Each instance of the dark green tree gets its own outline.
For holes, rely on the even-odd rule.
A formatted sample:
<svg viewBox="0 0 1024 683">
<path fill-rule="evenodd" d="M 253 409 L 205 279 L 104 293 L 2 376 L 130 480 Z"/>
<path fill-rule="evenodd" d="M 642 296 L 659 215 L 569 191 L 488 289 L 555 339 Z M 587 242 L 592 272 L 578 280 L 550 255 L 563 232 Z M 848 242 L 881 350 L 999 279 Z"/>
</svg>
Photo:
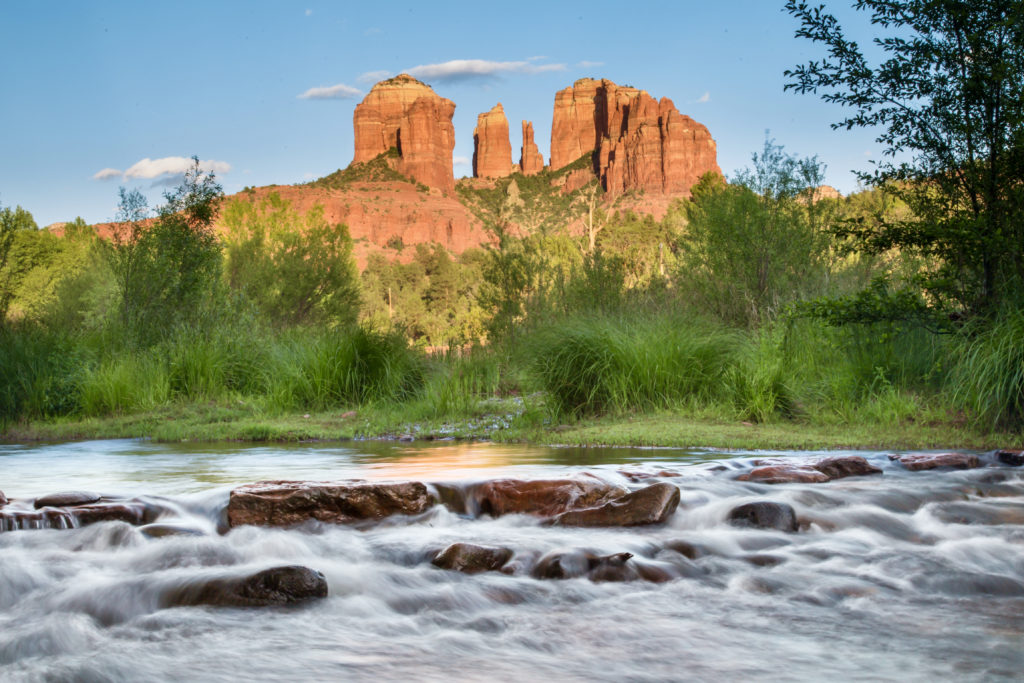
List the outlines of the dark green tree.
<svg viewBox="0 0 1024 683">
<path fill-rule="evenodd" d="M 10 207 L 0 208 L 0 329 L 6 324 L 7 312 L 22 272 L 20 268 L 11 263 L 12 256 L 16 256 L 18 251 L 15 247 L 16 236 L 26 230 L 37 231 L 37 226 L 30 212 L 24 210 L 20 205 L 13 209 Z"/>
<path fill-rule="evenodd" d="M 840 231 L 866 253 L 897 251 L 926 258 L 931 266 L 920 270 L 913 283 L 925 297 L 918 306 L 913 296 L 888 297 L 884 286 L 848 302 L 847 312 L 855 319 L 898 318 L 925 309 L 954 319 L 984 316 L 1020 303 L 1024 295 L 1024 4 L 1018 0 L 855 0 L 853 8 L 867 13 L 879 36 L 873 40 L 883 59 L 875 64 L 824 7 L 790 0 L 784 8 L 801 22 L 796 35 L 826 47 L 827 56 L 786 71 L 786 90 L 814 94 L 849 111 L 832 128 L 866 128 L 877 132 L 887 158 L 871 172 L 858 174 L 863 183 L 888 189 L 908 205 L 912 216 L 869 223 L 850 222 Z"/>
</svg>

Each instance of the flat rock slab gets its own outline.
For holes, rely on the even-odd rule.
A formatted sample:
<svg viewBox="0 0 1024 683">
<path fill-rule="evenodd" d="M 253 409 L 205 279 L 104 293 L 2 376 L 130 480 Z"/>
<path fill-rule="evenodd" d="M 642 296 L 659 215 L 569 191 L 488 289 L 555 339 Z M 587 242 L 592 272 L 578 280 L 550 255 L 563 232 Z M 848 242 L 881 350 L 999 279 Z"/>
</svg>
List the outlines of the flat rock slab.
<svg viewBox="0 0 1024 683">
<path fill-rule="evenodd" d="M 738 476 L 737 480 L 769 484 L 790 483 L 822 483 L 851 476 L 860 476 L 881 474 L 882 470 L 868 463 L 866 459 L 860 456 L 834 456 L 820 459 L 788 461 L 780 459 L 772 459 L 758 460 L 754 462 L 757 467 L 749 472 Z"/>
<path fill-rule="evenodd" d="M 674 484 L 659 482 L 596 507 L 567 511 L 553 518 L 552 524 L 564 526 L 589 527 L 622 527 L 661 524 L 665 523 L 678 507 L 680 500 L 680 491 Z"/>
<path fill-rule="evenodd" d="M 972 469 L 982 466 L 979 458 L 976 454 L 954 453 L 915 453 L 896 456 L 890 454 L 889 459 L 898 461 L 907 469 L 913 471 L 921 471 L 945 467 L 959 469 Z"/>
<path fill-rule="evenodd" d="M 487 481 L 474 486 L 467 494 L 474 500 L 478 514 L 488 514 L 496 517 L 507 514 L 528 514 L 546 517 L 557 515 L 569 510 L 594 507 L 628 494 L 628 489 L 613 485 L 596 478 L 581 477 L 570 479 L 544 480 L 516 480 L 508 479 Z"/>
<path fill-rule="evenodd" d="M 36 529 L 69 529 L 107 521 L 119 521 L 134 525 L 139 525 L 152 521 L 161 511 L 140 501 L 123 501 L 121 502 L 102 502 L 89 505 L 81 505 L 70 507 L 60 507 L 44 506 L 38 509 L 13 509 L 13 506 L 0 510 L 0 531 L 10 531 Z"/>
<path fill-rule="evenodd" d="M 458 542 L 450 545 L 438 553 L 431 563 L 439 568 L 470 573 L 475 573 L 498 570 L 510 560 L 513 555 L 513 550 L 509 548 L 477 545 L 466 543 Z"/>
<path fill-rule="evenodd" d="M 795 510 L 789 504 L 763 501 L 759 501 L 738 506 L 730 511 L 728 518 L 729 523 L 734 526 L 773 529 L 789 532 L 796 532 L 798 528 Z"/>
<path fill-rule="evenodd" d="M 34 502 L 34 506 L 37 510 L 43 507 L 70 507 L 97 503 L 101 500 L 101 496 L 92 492 L 80 491 L 68 491 L 47 495 L 37 498 Z"/>
<path fill-rule="evenodd" d="M 413 515 L 423 513 L 435 504 L 425 485 L 418 482 L 388 483 L 346 482 L 334 483 L 293 481 L 271 481 L 242 486 L 231 491 L 228 506 L 228 522 L 231 528 L 244 525 L 284 527 L 296 525 L 311 520 L 337 524 L 348 524 L 368 520 L 377 520 L 393 515 Z"/>
<path fill-rule="evenodd" d="M 254 607 L 291 605 L 313 599 L 328 597 L 327 581 L 321 572 L 302 566 L 284 566 L 267 569 L 245 577 L 220 578 L 192 583 L 174 588 L 162 596 L 161 603 L 163 607 L 188 606 Z"/>
</svg>

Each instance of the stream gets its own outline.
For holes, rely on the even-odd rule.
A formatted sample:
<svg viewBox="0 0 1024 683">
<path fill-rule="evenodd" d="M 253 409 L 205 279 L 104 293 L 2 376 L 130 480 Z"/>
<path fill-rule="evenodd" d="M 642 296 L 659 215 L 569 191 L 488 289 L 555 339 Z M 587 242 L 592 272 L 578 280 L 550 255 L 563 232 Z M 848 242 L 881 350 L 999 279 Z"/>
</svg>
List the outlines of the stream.
<svg viewBox="0 0 1024 683">
<path fill-rule="evenodd" d="M 800 460 L 829 454 L 667 449 L 571 448 L 450 442 L 269 445 L 195 445 L 118 440 L 44 445 L 0 445 L 0 489 L 18 511 L 46 493 L 86 490 L 154 505 L 161 523 L 180 526 L 188 532 L 154 537 L 125 521 L 106 521 L 76 528 L 16 528 L 0 532 L 0 681 L 126 681 L 349 680 L 486 681 L 851 680 L 1020 679 L 1024 656 L 1024 470 L 983 455 L 980 468 L 912 471 L 881 452 L 853 451 L 883 473 L 816 483 L 769 484 L 736 479 L 759 459 Z M 547 525 L 531 514 L 471 515 L 437 504 L 421 515 L 388 517 L 370 526 L 310 522 L 294 528 L 225 527 L 229 493 L 235 487 L 265 480 L 442 482 L 457 488 L 497 478 L 533 479 L 591 476 L 631 490 L 666 481 L 680 489 L 680 504 L 665 524 L 631 527 L 579 528 Z M 579 550 L 598 557 L 629 552 L 632 562 L 659 569 L 669 580 L 595 580 L 591 577 L 540 578 L 528 572 L 490 571 L 472 574 L 437 568 L 430 559 L 454 542 L 506 547 L 523 559 Z M 245 575 L 283 565 L 310 567 L 326 577 L 328 597 L 288 607 L 166 606 L 166 595 L 189 582 Z M 734 526 L 728 516 L 738 505 L 760 501 L 789 504 L 800 522 L 800 531 Z"/>
</svg>

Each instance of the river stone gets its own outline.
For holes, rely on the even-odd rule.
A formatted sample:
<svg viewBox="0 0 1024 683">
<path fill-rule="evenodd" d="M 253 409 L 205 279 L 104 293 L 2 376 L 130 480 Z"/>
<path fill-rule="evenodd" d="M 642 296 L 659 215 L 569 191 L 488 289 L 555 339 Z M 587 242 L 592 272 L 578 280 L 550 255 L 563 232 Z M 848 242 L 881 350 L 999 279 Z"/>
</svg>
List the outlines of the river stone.
<svg viewBox="0 0 1024 683">
<path fill-rule="evenodd" d="M 37 498 L 34 503 L 34 507 L 37 509 L 44 507 L 69 507 L 92 504 L 100 501 L 101 495 L 84 491 L 68 491 L 48 495 Z"/>
<path fill-rule="evenodd" d="M 809 467 L 797 465 L 768 465 L 753 469 L 748 473 L 739 475 L 736 479 L 740 481 L 748 481 L 767 484 L 794 483 L 821 483 L 829 481 L 828 475 Z"/>
<path fill-rule="evenodd" d="M 734 526 L 745 526 L 794 532 L 798 529 L 795 510 L 789 504 L 760 501 L 738 506 L 729 512 L 728 522 Z"/>
<path fill-rule="evenodd" d="M 977 455 L 964 453 L 916 453 L 897 456 L 888 456 L 892 459 L 898 460 L 907 469 L 913 471 L 921 471 L 944 467 L 959 469 L 972 469 L 980 466 L 980 460 Z"/>
<path fill-rule="evenodd" d="M 198 582 L 176 588 L 163 595 L 161 602 L 163 607 L 186 606 L 196 606 L 249 607 L 289 605 L 317 598 L 325 598 L 328 593 L 328 586 L 323 573 L 306 567 L 295 565 L 270 568 L 248 576 L 216 579 Z"/>
<path fill-rule="evenodd" d="M 541 558 L 533 570 L 533 577 L 543 579 L 566 579 L 589 575 L 598 570 L 609 570 L 623 567 L 627 561 L 633 557 L 632 553 L 625 552 L 608 555 L 598 555 L 592 552 L 583 550 L 557 551 L 549 553 Z M 606 577 L 604 580 L 613 580 Z M 611 572 L 606 572 L 610 576 Z"/>
<path fill-rule="evenodd" d="M 285 527 L 313 520 L 329 523 L 342 524 L 381 519 L 391 515 L 413 515 L 423 513 L 435 504 L 424 484 L 416 482 L 390 483 L 345 482 L 333 483 L 292 481 L 270 481 L 242 486 L 231 491 L 227 510 L 229 527 L 245 525 Z"/>
<path fill-rule="evenodd" d="M 581 477 L 572 479 L 544 480 L 516 480 L 508 479 L 487 481 L 473 487 L 468 495 L 475 501 L 478 512 L 496 517 L 507 514 L 528 514 L 547 517 L 557 515 L 572 509 L 595 507 L 628 494 L 628 490 L 591 477 Z"/>
<path fill-rule="evenodd" d="M 138 501 L 99 503 L 74 507 L 66 511 L 75 518 L 79 526 L 83 526 L 108 521 L 122 521 L 134 525 L 141 525 L 155 518 L 157 511 Z"/>
<path fill-rule="evenodd" d="M 450 545 L 438 553 L 431 563 L 439 568 L 470 573 L 499 570 L 513 555 L 512 549 L 501 547 L 484 546 L 458 542 Z"/>
<path fill-rule="evenodd" d="M 4 493 L 0 490 L 0 507 L 4 506 L 8 504 L 8 500 Z"/>
<path fill-rule="evenodd" d="M 882 470 L 872 465 L 862 456 L 835 456 L 819 460 L 811 464 L 812 468 L 826 475 L 831 479 L 837 479 L 846 477 L 882 474 Z"/>
<path fill-rule="evenodd" d="M 1018 467 L 1024 465 L 1024 451 L 1016 450 L 1004 450 L 1006 449 L 996 451 L 995 455 L 999 462 L 1009 466 Z M 2 497 L 2 493 L 0 493 L 0 497 Z"/>
<path fill-rule="evenodd" d="M 600 527 L 617 526 L 621 527 L 660 524 L 664 523 L 674 513 L 680 502 L 680 491 L 674 484 L 659 482 L 606 503 L 602 506 L 568 511 L 557 516 L 551 520 L 552 524 L 565 526 L 588 527 Z"/>
<path fill-rule="evenodd" d="M 153 523 L 139 527 L 138 531 L 148 538 L 161 538 L 171 536 L 205 536 L 206 534 L 201 530 L 181 524 L 171 523 Z"/>
</svg>

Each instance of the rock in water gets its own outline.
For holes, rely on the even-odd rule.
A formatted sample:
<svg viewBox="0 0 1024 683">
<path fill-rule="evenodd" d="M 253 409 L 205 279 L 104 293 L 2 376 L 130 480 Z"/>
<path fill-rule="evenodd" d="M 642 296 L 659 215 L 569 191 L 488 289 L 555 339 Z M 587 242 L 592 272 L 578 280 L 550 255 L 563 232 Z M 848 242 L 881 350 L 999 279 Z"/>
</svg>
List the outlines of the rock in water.
<svg viewBox="0 0 1024 683">
<path fill-rule="evenodd" d="M 165 594 L 161 601 L 163 607 L 206 605 L 228 607 L 248 607 L 289 605 L 317 598 L 325 598 L 328 593 L 328 587 L 324 574 L 304 566 L 284 566 L 267 569 L 246 577 L 215 579 L 179 587 Z"/>
<path fill-rule="evenodd" d="M 334 483 L 287 481 L 270 481 L 243 486 L 231 491 L 228 506 L 228 522 L 230 527 L 249 525 L 282 527 L 295 525 L 310 520 L 340 524 L 379 519 L 395 514 L 406 515 L 421 514 L 435 504 L 424 484 L 416 482 L 392 483 Z"/>
<path fill-rule="evenodd" d="M 377 83 L 355 109 L 353 116 L 355 153 L 353 163 L 367 162 L 393 148 L 399 155 L 395 167 L 398 172 L 426 185 L 448 191 L 454 190 L 453 158 L 454 132 L 452 121 L 455 105 L 452 101 L 437 95 L 430 87 L 407 74 L 400 75 Z"/>
<path fill-rule="evenodd" d="M 543 170 L 544 164 L 544 160 L 534 139 L 534 130 L 532 122 L 523 120 L 522 123 L 522 142 L 520 164 L 521 172 L 525 175 L 533 175 Z"/>
<path fill-rule="evenodd" d="M 458 542 L 450 545 L 444 549 L 432 560 L 432 564 L 440 568 L 470 573 L 499 570 L 513 556 L 513 552 L 510 548 L 485 546 Z"/>
<path fill-rule="evenodd" d="M 36 499 L 33 506 L 37 509 L 44 507 L 67 507 L 85 505 L 96 503 L 100 501 L 101 496 L 92 492 L 78 491 L 70 491 L 66 492 L 61 492 L 43 496 Z"/>
<path fill-rule="evenodd" d="M 740 481 L 748 481 L 767 484 L 794 483 L 821 483 L 829 481 L 829 476 L 815 469 L 806 466 L 781 464 L 783 465 L 769 465 L 755 468 L 748 473 L 739 475 L 736 479 Z"/>
<path fill-rule="evenodd" d="M 627 190 L 642 190 L 659 193 L 686 193 L 707 172 L 722 173 L 717 164 L 716 145 L 706 127 L 679 112 L 668 98 L 656 100 L 643 90 L 618 85 L 607 79 L 598 80 L 585 78 L 558 92 L 555 97 L 551 139 L 551 170 L 557 170 L 590 153 L 594 162 L 592 173 L 596 172 L 605 190 L 614 195 Z"/>
<path fill-rule="evenodd" d="M 7 505 L 8 501 L 7 497 L 6 497 L 2 491 L 0 491 L 0 507 Z"/>
<path fill-rule="evenodd" d="M 556 516 L 551 522 L 556 525 L 585 527 L 632 526 L 662 524 L 674 513 L 680 502 L 680 491 L 675 485 L 663 482 L 659 482 L 611 501 L 601 506 L 583 509 L 571 510 Z"/>
<path fill-rule="evenodd" d="M 512 162 L 508 120 L 505 115 L 502 105 L 499 103 L 489 111 L 479 114 L 474 134 L 473 175 L 478 178 L 498 178 L 508 176 L 512 171 Z"/>
<path fill-rule="evenodd" d="M 1024 465 L 1024 451 L 1016 450 L 1008 450 L 1004 449 L 996 451 L 995 455 L 999 462 L 1010 466 L 1017 467 Z"/>
<path fill-rule="evenodd" d="M 610 578 L 613 571 L 620 569 L 634 556 L 630 553 L 626 552 L 609 555 L 598 555 L 592 552 L 583 550 L 559 551 L 549 553 L 540 559 L 533 571 L 534 578 L 549 579 L 564 579 L 590 575 L 595 572 L 600 572 L 602 580 L 614 580 Z"/>
<path fill-rule="evenodd" d="M 745 526 L 794 532 L 798 529 L 795 510 L 789 504 L 769 502 L 755 502 L 739 506 L 730 511 L 728 518 L 729 523 L 735 526 Z"/>
<path fill-rule="evenodd" d="M 962 453 L 915 453 L 896 456 L 889 456 L 892 460 L 897 460 L 909 470 L 914 471 L 921 471 L 944 467 L 959 469 L 970 469 L 980 467 L 980 460 L 977 455 Z"/>
<path fill-rule="evenodd" d="M 860 456 L 835 456 L 822 459 L 812 463 L 811 467 L 825 474 L 831 479 L 836 479 L 853 476 L 859 476 L 881 474 L 882 470 L 868 463 L 866 459 Z"/>
<path fill-rule="evenodd" d="M 540 516 L 553 516 L 568 510 L 598 506 L 627 494 L 627 489 L 609 484 L 598 479 L 581 477 L 576 479 L 542 480 L 491 480 L 474 486 L 467 493 L 467 498 L 475 502 L 479 514 L 488 514 L 496 517 L 506 514 L 528 514 Z"/>
</svg>

